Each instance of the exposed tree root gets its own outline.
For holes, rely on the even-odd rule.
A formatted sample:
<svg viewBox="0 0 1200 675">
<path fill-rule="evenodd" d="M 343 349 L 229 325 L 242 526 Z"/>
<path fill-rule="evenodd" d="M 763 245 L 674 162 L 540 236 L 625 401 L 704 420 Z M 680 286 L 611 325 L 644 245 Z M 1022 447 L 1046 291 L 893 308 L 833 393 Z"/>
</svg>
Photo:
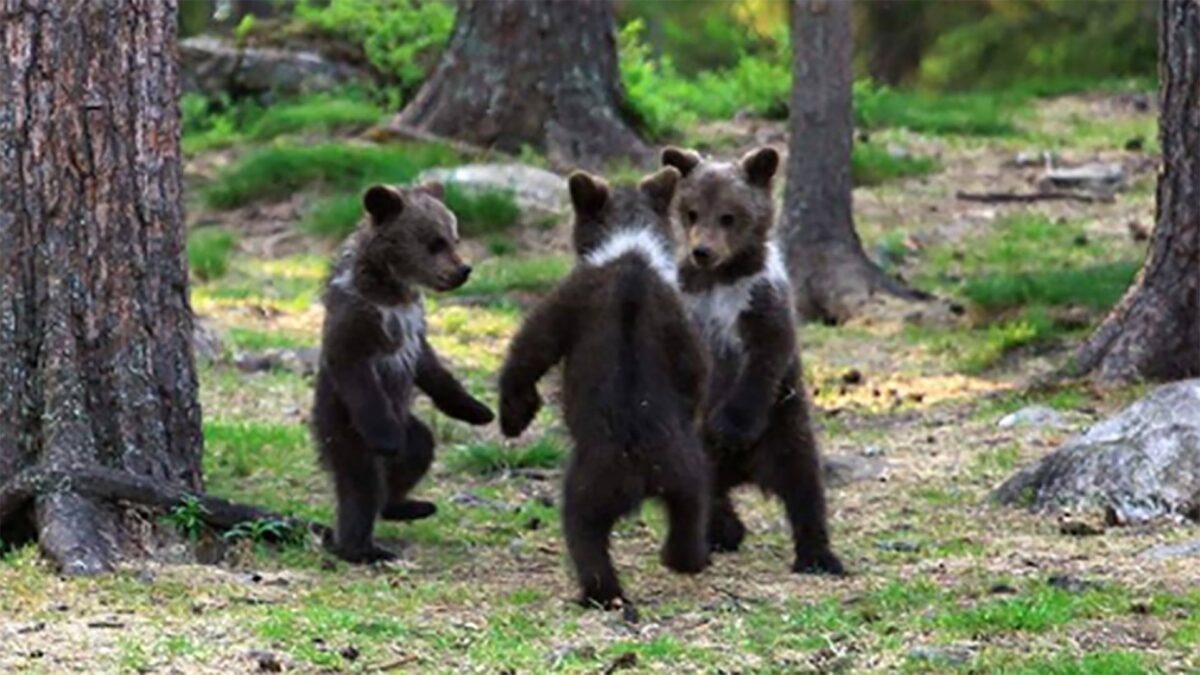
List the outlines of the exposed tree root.
<svg viewBox="0 0 1200 675">
<path fill-rule="evenodd" d="M 278 520 L 293 530 L 303 530 L 323 538 L 329 533 L 328 527 L 317 523 L 285 516 L 253 506 L 195 492 L 122 471 L 96 465 L 32 466 L 0 486 L 0 525 L 32 502 L 36 505 L 39 541 L 44 551 L 68 574 L 93 574 L 111 570 L 117 547 L 106 535 L 101 507 L 104 502 L 127 502 L 166 510 L 194 499 L 198 507 L 196 515 L 208 525 L 219 530 L 228 530 L 242 523 L 263 520 Z"/>
</svg>

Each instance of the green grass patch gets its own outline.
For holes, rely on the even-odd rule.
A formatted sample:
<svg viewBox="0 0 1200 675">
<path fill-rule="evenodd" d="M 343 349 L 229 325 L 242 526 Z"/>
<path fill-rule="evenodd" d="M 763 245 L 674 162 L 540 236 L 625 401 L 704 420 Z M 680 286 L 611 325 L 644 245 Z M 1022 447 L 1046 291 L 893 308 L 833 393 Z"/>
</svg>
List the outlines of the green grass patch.
<svg viewBox="0 0 1200 675">
<path fill-rule="evenodd" d="M 206 472 L 213 476 L 221 476 L 233 478 L 245 478 L 258 471 L 272 471 L 280 468 L 302 451 L 307 451 L 310 443 L 310 434 L 305 426 L 246 421 L 226 421 L 217 419 L 205 422 L 204 427 Z"/>
<path fill-rule="evenodd" d="M 937 171 L 941 167 L 935 158 L 894 153 L 882 145 L 866 143 L 856 143 L 853 149 L 851 170 L 854 186 L 872 186 L 900 178 L 926 175 Z"/>
<path fill-rule="evenodd" d="M 512 447 L 493 442 L 472 444 L 455 451 L 447 457 L 447 465 L 454 471 L 488 475 L 521 468 L 558 468 L 568 452 L 561 441 L 549 436 L 544 436 L 533 443 L 519 447 Z"/>
<path fill-rule="evenodd" d="M 281 199 L 301 190 L 313 187 L 347 190 L 358 190 L 373 182 L 408 183 L 421 171 L 434 166 L 454 164 L 459 159 L 452 150 L 435 144 L 377 145 L 341 143 L 325 143 L 316 145 L 279 144 L 250 153 L 236 164 L 220 173 L 203 191 L 203 198 L 210 207 L 221 209 L 235 208 L 257 200 Z"/>
<path fill-rule="evenodd" d="M 264 260 L 245 257 L 232 257 L 227 275 L 206 283 L 194 284 L 191 289 L 192 304 L 200 311 L 211 305 L 250 304 L 268 305 L 283 310 L 299 311 L 307 309 L 319 297 L 327 271 L 328 261 L 324 256 L 301 255 L 271 260 Z"/>
<path fill-rule="evenodd" d="M 226 341 L 233 349 L 241 351 L 261 351 L 269 349 L 296 349 L 315 346 L 320 336 L 280 330 L 267 331 L 243 327 L 231 327 L 225 334 Z"/>
<path fill-rule="evenodd" d="M 1063 306 L 1081 306 L 1097 310 L 1104 310 L 1114 305 L 1129 287 L 1137 273 L 1139 265 L 1132 262 L 1115 262 L 1079 268 L 999 273 L 967 280 L 963 286 L 963 295 L 976 306 L 989 311 L 996 311 L 1028 305 Z"/>
<path fill-rule="evenodd" d="M 469 283 L 454 293 L 460 295 L 495 295 L 517 291 L 535 292 L 549 289 L 569 272 L 572 264 L 570 258 L 563 256 L 555 256 L 512 258 L 490 258 L 477 265 Z"/>
<path fill-rule="evenodd" d="M 211 281 L 225 276 L 229 268 L 230 257 L 238 241 L 234 234 L 226 230 L 214 228 L 201 228 L 192 231 L 188 236 L 187 253 L 189 268 L 194 276 L 201 281 Z"/>
<path fill-rule="evenodd" d="M 1051 656 L 981 659 L 974 664 L 973 672 L 996 672 L 1008 675 L 1141 675 L 1145 673 L 1159 672 L 1147 654 L 1123 651 L 1097 651 L 1078 656 L 1071 654 L 1063 654 Z"/>
<path fill-rule="evenodd" d="M 248 129 L 245 137 L 255 141 L 267 141 L 287 134 L 306 133 L 329 133 L 349 128 L 364 127 L 377 123 L 384 116 L 384 111 L 376 105 L 360 98 L 325 95 L 280 103 L 266 109 Z"/>
<path fill-rule="evenodd" d="M 867 129 L 890 128 L 903 128 L 914 132 L 935 135 L 1004 136 L 1017 134 L 1014 119 L 1024 102 L 1024 98 L 1008 93 L 998 94 L 979 92 L 952 94 L 934 94 L 893 89 L 885 86 L 878 86 L 868 81 L 859 81 L 854 84 L 854 110 L 856 125 Z"/>
<path fill-rule="evenodd" d="M 1081 591 L 1070 591 L 1046 585 L 1039 585 L 1018 596 L 996 600 L 986 600 L 970 607 L 949 609 L 943 612 L 934 619 L 935 626 L 952 632 L 976 637 L 1004 633 L 1022 632 L 1041 633 L 1083 619 L 1092 618 L 1116 611 L 1124 611 L 1129 606 L 1126 594 L 1119 588 L 1098 588 Z"/>
</svg>

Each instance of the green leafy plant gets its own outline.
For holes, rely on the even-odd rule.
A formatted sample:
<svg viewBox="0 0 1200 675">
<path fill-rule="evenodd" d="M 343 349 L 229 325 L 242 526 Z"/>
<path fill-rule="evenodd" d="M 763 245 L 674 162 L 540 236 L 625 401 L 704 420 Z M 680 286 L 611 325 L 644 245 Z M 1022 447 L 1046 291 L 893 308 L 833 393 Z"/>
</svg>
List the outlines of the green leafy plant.
<svg viewBox="0 0 1200 675">
<path fill-rule="evenodd" d="M 229 266 L 229 259 L 238 241 L 233 233 L 226 230 L 213 228 L 202 228 L 193 231 L 188 237 L 187 252 L 189 267 L 196 278 L 202 281 L 211 281 L 222 277 L 227 273 Z"/>
<path fill-rule="evenodd" d="M 303 528 L 298 527 L 294 524 L 279 519 L 269 518 L 256 519 L 258 520 L 244 521 L 227 530 L 222 536 L 227 541 L 238 541 L 243 540 L 258 543 L 278 542 L 287 545 L 296 545 L 303 541 L 306 533 Z"/>
<path fill-rule="evenodd" d="M 191 494 L 182 498 L 178 504 L 170 509 L 163 517 L 163 521 L 172 527 L 192 541 L 197 540 L 204 526 L 204 515 L 208 512 L 198 498 Z"/>
</svg>

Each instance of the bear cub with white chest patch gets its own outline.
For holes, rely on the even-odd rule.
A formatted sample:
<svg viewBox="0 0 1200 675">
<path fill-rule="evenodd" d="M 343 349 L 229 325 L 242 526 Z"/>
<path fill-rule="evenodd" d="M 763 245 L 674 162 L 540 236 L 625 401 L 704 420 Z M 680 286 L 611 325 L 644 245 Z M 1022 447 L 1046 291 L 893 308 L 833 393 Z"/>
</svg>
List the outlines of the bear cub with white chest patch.
<svg viewBox="0 0 1200 675">
<path fill-rule="evenodd" d="M 793 531 L 794 571 L 843 575 L 844 567 L 830 547 L 819 455 L 810 421 L 797 348 L 790 284 L 783 260 L 770 236 L 775 214 L 770 187 L 779 163 L 778 153 L 769 147 L 750 152 L 739 163 L 704 160 L 694 152 L 669 147 L 663 151 L 662 162 L 679 170 L 683 177 L 674 202 L 674 213 L 687 233 L 687 254 L 680 266 L 680 281 L 688 311 L 709 351 L 711 370 L 705 416 L 705 445 L 713 465 L 713 501 L 708 536 L 713 551 L 737 550 L 746 534 L 728 493 L 735 487 L 749 482 L 782 499 Z"/>
<path fill-rule="evenodd" d="M 437 408 L 454 418 L 480 426 L 495 419 L 488 407 L 471 396 L 445 367 L 427 341 L 421 287 L 447 292 L 465 283 L 471 270 L 456 253 L 458 238 L 456 217 L 442 204 L 442 186 L 431 184 L 413 188 L 376 185 L 363 194 L 367 221 L 344 245 L 323 297 L 326 311 L 312 420 L 315 439 L 322 463 L 332 476 L 337 500 L 336 525 L 329 546 L 338 557 L 351 562 L 368 563 L 395 558 L 393 553 L 375 544 L 373 534 L 376 518 L 401 521 L 430 517 L 437 509 L 432 503 L 408 498 L 408 493 L 423 477 L 433 460 L 433 433 L 409 411 L 416 388 L 428 394 Z"/>
<path fill-rule="evenodd" d="M 578 171 L 570 177 L 569 188 L 575 214 L 573 238 L 578 262 L 569 276 L 531 312 L 511 344 L 499 379 L 501 428 L 508 437 L 517 436 L 529 425 L 542 404 L 535 385 L 558 361 L 563 361 L 563 418 L 575 444 L 564 480 L 563 525 L 567 546 L 585 603 L 611 608 L 625 598 L 609 554 L 610 533 L 618 519 L 635 511 L 646 498 L 660 498 L 666 506 L 670 528 L 660 557 L 665 566 L 680 573 L 697 573 L 709 564 L 705 533 L 709 497 L 707 461 L 696 430 L 706 376 L 704 355 L 678 294 L 669 207 L 680 174 L 669 166 L 633 187 L 611 188 L 602 180 Z"/>
</svg>

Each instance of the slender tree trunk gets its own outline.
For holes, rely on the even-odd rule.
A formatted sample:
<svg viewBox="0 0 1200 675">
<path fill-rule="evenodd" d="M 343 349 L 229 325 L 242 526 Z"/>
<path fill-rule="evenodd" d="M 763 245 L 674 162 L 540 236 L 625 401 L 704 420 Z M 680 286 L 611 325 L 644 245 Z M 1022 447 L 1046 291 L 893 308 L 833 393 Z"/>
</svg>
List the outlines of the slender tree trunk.
<svg viewBox="0 0 1200 675">
<path fill-rule="evenodd" d="M 0 0 L 0 255 L 0 487 L 34 466 L 65 478 L 32 491 L 13 517 L 31 520 L 42 548 L 70 574 L 107 570 L 128 539 L 121 511 L 72 485 L 72 467 L 98 465 L 194 491 L 202 488 L 200 414 L 190 340 L 192 330 L 184 252 L 179 146 L 178 79 L 175 50 L 176 3 L 168 0 L 118 1 Z"/>
<path fill-rule="evenodd" d="M 790 104 L 788 169 L 781 234 L 796 295 L 798 314 L 805 318 L 841 322 L 855 315 L 877 293 L 882 291 L 912 299 L 922 297 L 886 275 L 866 256 L 854 226 L 852 208 L 851 152 L 853 139 L 851 9 L 849 0 L 795 0 L 792 6 L 791 29 L 793 48 L 793 87 Z"/>
<path fill-rule="evenodd" d="M 398 125 L 508 152 L 519 152 L 525 144 L 546 152 L 554 163 L 594 168 L 610 159 L 627 159 L 644 164 L 651 154 L 623 117 L 623 93 L 619 77 L 611 0 L 594 0 L 567 2 L 540 0 L 465 0 L 459 10 L 455 30 L 439 67 L 397 119 Z"/>
<path fill-rule="evenodd" d="M 899 85 L 916 71 L 920 64 L 924 48 L 930 42 L 926 29 L 925 13 L 929 4 L 912 0 L 871 0 L 860 5 L 868 32 L 869 46 L 868 69 L 873 80 L 892 86 Z"/>
<path fill-rule="evenodd" d="M 1160 10 L 1159 52 L 1161 91 L 1160 136 L 1163 159 L 1158 178 L 1155 229 L 1146 261 L 1134 284 L 1094 334 L 1081 346 L 1074 364 L 1078 373 L 1091 372 L 1100 381 L 1127 381 L 1139 378 L 1174 379 L 1200 375 L 1200 0 L 1163 0 Z"/>
</svg>

